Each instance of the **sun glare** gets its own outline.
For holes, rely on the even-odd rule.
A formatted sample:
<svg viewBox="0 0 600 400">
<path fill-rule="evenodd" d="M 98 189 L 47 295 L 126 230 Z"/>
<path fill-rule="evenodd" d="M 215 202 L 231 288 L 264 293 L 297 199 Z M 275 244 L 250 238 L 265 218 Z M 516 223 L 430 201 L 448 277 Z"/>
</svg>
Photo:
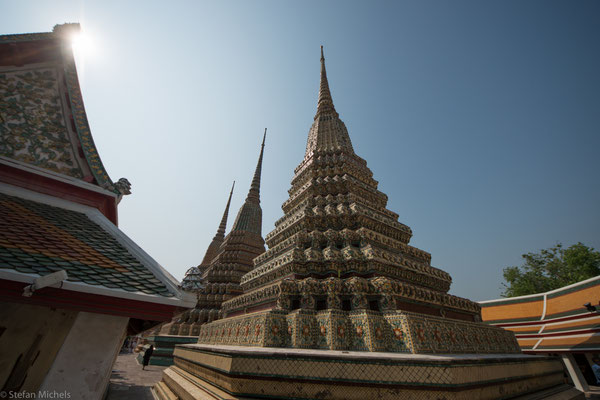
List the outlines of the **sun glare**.
<svg viewBox="0 0 600 400">
<path fill-rule="evenodd" d="M 89 37 L 89 36 L 81 32 L 81 33 L 76 34 L 71 37 L 71 41 L 72 47 L 75 53 L 79 53 L 82 56 L 89 53 L 93 46 Z"/>
<path fill-rule="evenodd" d="M 94 44 L 89 35 L 83 32 L 79 32 L 73 35 L 72 35 L 70 39 L 74 57 L 78 72 L 80 80 L 80 84 L 83 86 L 85 83 L 85 67 L 86 61 L 90 59 L 90 56 L 94 57 L 95 49 Z"/>
</svg>

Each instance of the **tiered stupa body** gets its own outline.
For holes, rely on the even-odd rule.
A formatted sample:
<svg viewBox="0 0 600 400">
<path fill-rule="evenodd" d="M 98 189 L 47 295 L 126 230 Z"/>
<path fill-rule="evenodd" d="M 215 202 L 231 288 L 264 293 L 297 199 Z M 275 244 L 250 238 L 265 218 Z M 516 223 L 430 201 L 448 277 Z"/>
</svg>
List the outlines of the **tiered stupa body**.
<svg viewBox="0 0 600 400">
<path fill-rule="evenodd" d="M 530 395 L 575 400 L 581 394 L 563 383 L 563 367 L 558 359 L 521 355 L 513 333 L 480 323 L 480 307 L 471 301 L 447 294 L 451 281 L 449 274 L 430 266 L 430 254 L 409 245 L 411 229 L 397 222 L 398 215 L 386 209 L 387 196 L 379 191 L 366 162 L 355 154 L 346 128 L 334 108 L 328 86 L 323 56 L 321 59 L 321 84 L 317 113 L 310 131 L 304 159 L 295 171 L 289 198 L 283 205 L 284 215 L 267 238 L 269 250 L 255 259 L 255 267 L 240 279 L 245 293 L 222 304 L 225 318 L 203 325 L 197 344 L 177 345 L 174 351 L 174 365 L 164 371 L 162 381 L 155 385 L 155 393 L 162 399 L 182 398 L 241 399 L 334 399 L 339 400 L 388 399 L 494 399 Z M 440 355 L 419 353 L 447 353 Z"/>
<path fill-rule="evenodd" d="M 268 346 L 406 352 L 518 352 L 514 337 L 504 331 L 480 324 L 480 307 L 474 302 L 448 294 L 451 282 L 449 274 L 430 265 L 430 254 L 408 244 L 412 234 L 410 227 L 398 222 L 398 215 L 386 208 L 387 196 L 376 188 L 378 184 L 364 160 L 355 154 L 348 132 L 333 105 L 322 54 L 321 61 L 321 79 L 317 111 L 310 129 L 304 159 L 296 169 L 288 199 L 283 205 L 284 216 L 275 223 L 276 227 L 266 238 L 269 250 L 255 259 L 255 268 L 240 279 L 244 294 L 224 303 L 222 309 L 227 319 L 203 327 L 199 343 L 242 344 Z M 227 334 L 231 330 L 244 333 L 242 338 Z M 475 337 L 490 337 L 489 342 L 479 343 Z M 253 328 L 253 335 L 245 333 Z"/>
<path fill-rule="evenodd" d="M 225 238 L 213 257 L 208 254 L 213 250 L 209 247 L 203 263 L 212 257 L 210 263 L 202 273 L 202 288 L 197 293 L 198 302 L 196 308 L 189 313 L 189 317 L 178 327 L 174 324 L 170 334 L 198 336 L 201 325 L 219 318 L 222 303 L 242 293 L 240 282 L 241 277 L 253 268 L 253 259 L 262 254 L 265 250 L 262 234 L 262 210 L 260 204 L 260 185 L 264 145 L 266 134 L 265 130 L 259 158 L 248 195 L 238 213 L 236 219 L 230 232 Z"/>
</svg>

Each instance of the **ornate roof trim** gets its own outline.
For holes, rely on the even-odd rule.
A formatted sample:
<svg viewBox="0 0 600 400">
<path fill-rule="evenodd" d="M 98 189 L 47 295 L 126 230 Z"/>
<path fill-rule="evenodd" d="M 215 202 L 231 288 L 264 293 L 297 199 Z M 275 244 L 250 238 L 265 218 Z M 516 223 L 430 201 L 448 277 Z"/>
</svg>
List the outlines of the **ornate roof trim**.
<svg viewBox="0 0 600 400">
<path fill-rule="evenodd" d="M 0 43 L 23 42 L 41 40 L 57 39 L 53 32 L 40 32 L 38 33 L 13 34 L 0 35 Z"/>
<path fill-rule="evenodd" d="M 63 53 L 64 69 L 71 107 L 72 112 L 77 134 L 81 143 L 84 154 L 91 171 L 99 186 L 103 187 L 116 193 L 120 193 L 109 176 L 101 160 L 92 136 L 84 105 L 76 68 L 73 52 L 63 46 Z M 65 34 L 61 32 L 70 27 L 64 25 L 74 25 L 72 26 L 80 31 L 79 24 L 56 25 L 54 31 L 56 35 L 61 35 L 64 41 Z"/>
<path fill-rule="evenodd" d="M 116 183 L 112 181 L 100 158 L 98 151 L 93 139 L 87 116 L 79 83 L 75 62 L 69 40 L 69 36 L 80 31 L 80 25 L 76 23 L 56 25 L 52 32 L 22 34 L 0 35 L 0 45 L 20 42 L 51 41 L 55 43 L 60 43 L 59 63 L 58 68 L 62 67 L 64 73 L 72 115 L 76 134 L 81 146 L 85 160 L 97 185 L 118 195 L 129 194 L 130 183 L 123 178 Z"/>
</svg>

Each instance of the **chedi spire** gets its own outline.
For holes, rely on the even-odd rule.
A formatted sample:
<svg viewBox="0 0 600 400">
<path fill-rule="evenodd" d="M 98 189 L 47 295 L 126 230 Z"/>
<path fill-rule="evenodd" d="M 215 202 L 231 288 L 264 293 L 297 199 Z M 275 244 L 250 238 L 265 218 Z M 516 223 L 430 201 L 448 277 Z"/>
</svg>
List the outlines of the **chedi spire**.
<svg viewBox="0 0 600 400">
<path fill-rule="evenodd" d="M 231 202 L 233 192 L 235 185 L 235 180 L 232 185 L 232 186 L 226 206 L 220 224 L 216 233 L 210 244 L 200 265 L 202 267 L 207 267 L 217 254 L 220 247 L 224 240 L 229 210 Z"/>
<path fill-rule="evenodd" d="M 322 153 L 329 153 L 342 151 L 354 155 L 352 144 L 346 127 L 336 111 L 333 102 L 327 76 L 323 52 L 323 48 L 321 45 L 321 60 L 320 85 L 318 99 L 317 110 L 313 123 L 309 132 L 305 157 L 305 161 L 309 160 L 315 152 Z"/>
<path fill-rule="evenodd" d="M 265 128 L 258 162 L 255 171 L 251 184 L 247 199 L 251 199 L 260 202 L 260 187 L 262 167 L 262 163 L 265 143 L 267 128 Z"/>
<path fill-rule="evenodd" d="M 265 129 L 259 157 L 252 181 L 248 194 L 244 203 L 238 213 L 231 231 L 244 231 L 256 233 L 261 235 L 262 227 L 262 210 L 260 206 L 260 184 L 263 158 L 266 134 L 266 129 Z"/>
<path fill-rule="evenodd" d="M 333 117 L 338 117 L 338 114 L 335 109 L 331 95 L 327 78 L 324 55 L 323 50 L 323 46 L 321 46 L 321 64 L 320 85 L 318 101 L 317 112 L 314 118 L 317 119 L 321 115 L 329 114 L 335 116 Z"/>
</svg>

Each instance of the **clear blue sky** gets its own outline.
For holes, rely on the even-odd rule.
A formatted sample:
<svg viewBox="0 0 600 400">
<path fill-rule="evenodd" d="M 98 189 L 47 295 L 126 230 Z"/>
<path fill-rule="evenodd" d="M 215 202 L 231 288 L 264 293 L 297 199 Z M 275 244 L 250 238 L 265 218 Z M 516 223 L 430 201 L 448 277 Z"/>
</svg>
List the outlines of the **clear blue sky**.
<svg viewBox="0 0 600 400">
<path fill-rule="evenodd" d="M 270 232 L 282 212 L 293 171 L 304 155 L 307 134 L 315 112 L 319 79 L 319 46 L 323 43 L 334 104 L 348 127 L 356 152 L 365 159 L 390 200 L 388 205 L 414 232 L 412 244 L 432 253 L 432 264 L 449 272 L 454 277 L 451 293 L 477 300 L 499 298 L 503 267 L 520 264 L 522 253 L 552 246 L 558 242 L 569 245 L 578 241 L 600 248 L 600 1 L 361 1 L 211 1 L 93 1 L 14 1 L 0 1 L 0 34 L 50 31 L 56 23 L 81 22 L 91 47 L 78 61 L 87 114 L 102 160 L 114 180 L 124 176 L 133 183 L 133 193 L 120 204 L 120 227 L 179 279 L 188 267 L 198 264 L 218 225 L 232 180 L 237 180 L 229 227 L 247 192 L 258 154 L 263 128 L 268 127 L 262 182 L 263 234 Z"/>
</svg>

